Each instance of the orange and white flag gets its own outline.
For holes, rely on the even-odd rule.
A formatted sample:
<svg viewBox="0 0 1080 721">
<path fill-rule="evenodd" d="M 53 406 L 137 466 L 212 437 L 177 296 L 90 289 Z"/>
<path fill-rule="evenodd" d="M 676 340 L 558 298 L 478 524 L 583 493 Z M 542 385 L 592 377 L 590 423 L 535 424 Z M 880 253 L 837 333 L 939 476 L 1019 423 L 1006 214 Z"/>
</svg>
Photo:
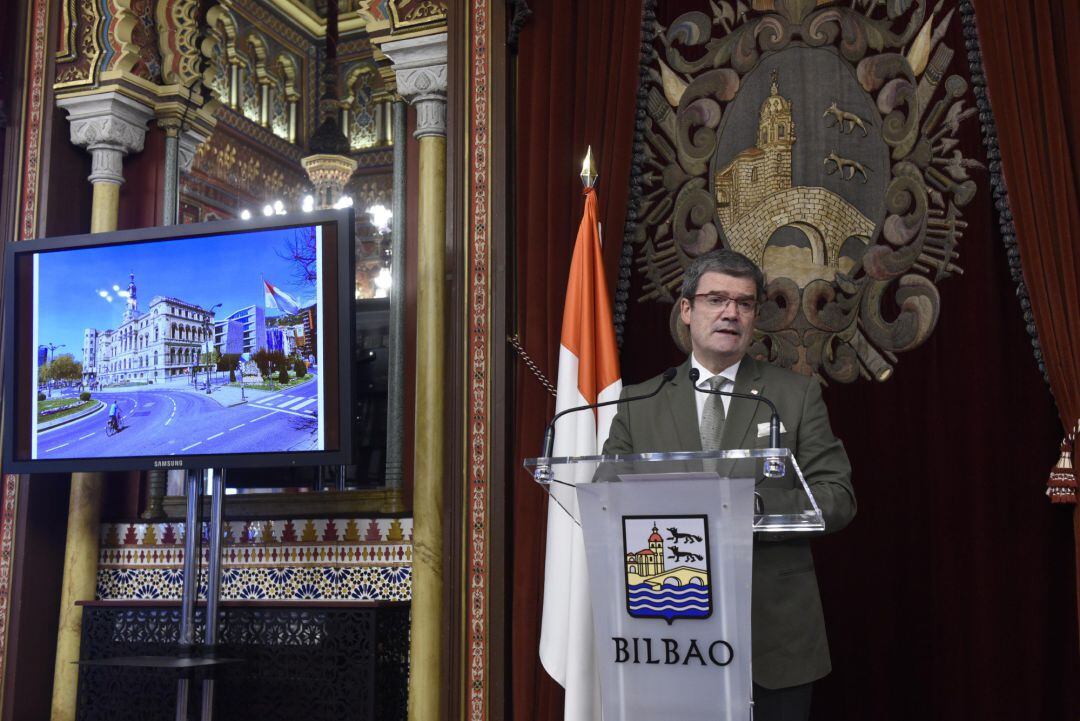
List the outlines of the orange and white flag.
<svg viewBox="0 0 1080 721">
<path fill-rule="evenodd" d="M 575 492 L 568 487 L 552 484 L 548 512 L 544 596 L 540 649 L 541 662 L 550 676 L 565 688 L 564 721 L 599 721 L 601 715 L 588 575 L 581 527 L 573 519 L 579 517 Z M 611 302 L 605 281 L 595 188 L 586 188 L 585 206 L 571 263 L 561 336 L 557 389 L 556 411 L 618 398 L 622 388 L 614 329 Z M 553 455 L 557 457 L 599 454 L 607 437 L 617 405 L 569 414 L 556 421 Z M 578 479 L 560 476 L 560 481 L 590 482 L 591 472 Z"/>
</svg>

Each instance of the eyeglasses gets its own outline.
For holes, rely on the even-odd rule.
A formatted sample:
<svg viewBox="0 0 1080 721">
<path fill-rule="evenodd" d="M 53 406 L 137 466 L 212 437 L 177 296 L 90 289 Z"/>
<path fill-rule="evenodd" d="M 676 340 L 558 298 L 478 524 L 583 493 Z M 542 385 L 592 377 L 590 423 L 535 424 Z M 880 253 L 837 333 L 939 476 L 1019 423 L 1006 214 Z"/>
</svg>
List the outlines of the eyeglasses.
<svg viewBox="0 0 1080 721">
<path fill-rule="evenodd" d="M 701 299 L 708 310 L 719 312 L 727 308 L 729 304 L 734 303 L 739 313 L 746 315 L 753 314 L 757 308 L 757 299 L 750 297 L 742 297 L 736 298 L 717 293 L 705 293 L 693 295 L 693 300 Z"/>
</svg>

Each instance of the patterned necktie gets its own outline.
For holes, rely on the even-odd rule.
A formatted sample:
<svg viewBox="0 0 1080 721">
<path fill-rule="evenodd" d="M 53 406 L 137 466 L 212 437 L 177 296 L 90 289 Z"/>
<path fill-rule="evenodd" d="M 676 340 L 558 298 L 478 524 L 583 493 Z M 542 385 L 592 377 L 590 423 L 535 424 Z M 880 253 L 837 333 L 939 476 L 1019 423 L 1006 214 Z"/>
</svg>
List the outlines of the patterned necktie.
<svg viewBox="0 0 1080 721">
<path fill-rule="evenodd" d="M 702 451 L 721 450 L 721 440 L 725 419 L 725 415 L 722 396 L 714 393 L 708 395 L 704 407 L 700 427 Z M 727 379 L 719 375 L 715 375 L 706 382 L 712 390 L 722 390 Z"/>
</svg>

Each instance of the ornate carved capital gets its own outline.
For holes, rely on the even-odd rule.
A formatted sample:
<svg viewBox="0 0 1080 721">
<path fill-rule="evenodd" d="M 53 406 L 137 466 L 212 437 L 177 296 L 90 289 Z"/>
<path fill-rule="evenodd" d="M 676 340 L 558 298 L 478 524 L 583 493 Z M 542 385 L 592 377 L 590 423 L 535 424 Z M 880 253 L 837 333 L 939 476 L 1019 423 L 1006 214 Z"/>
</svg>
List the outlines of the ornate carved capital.
<svg viewBox="0 0 1080 721">
<path fill-rule="evenodd" d="M 193 128 L 187 128 L 180 134 L 179 147 L 179 166 L 181 171 L 186 173 L 191 171 L 195 155 L 201 145 L 209 139 L 208 135 Z"/>
<path fill-rule="evenodd" d="M 318 206 L 322 208 L 332 207 L 335 202 L 340 198 L 345 186 L 357 168 L 358 163 L 354 158 L 332 154 L 316 154 L 302 158 L 301 163 L 314 186 L 318 195 Z"/>
<path fill-rule="evenodd" d="M 398 91 L 401 96 L 417 108 L 417 128 L 414 134 L 417 138 L 433 135 L 446 136 L 447 44 L 446 33 L 439 34 L 385 43 L 381 50 L 392 60 Z"/>
<path fill-rule="evenodd" d="M 395 64 L 396 75 L 399 92 L 410 102 L 425 99 L 429 96 L 436 96 L 445 100 L 447 85 L 447 64 L 443 64 L 407 69 Z"/>
<path fill-rule="evenodd" d="M 92 151 L 98 146 L 111 146 L 126 154 L 142 150 L 146 131 L 145 120 L 139 124 L 129 122 L 125 119 L 113 116 L 100 116 L 75 120 L 68 117 L 71 124 L 71 142 Z"/>
<path fill-rule="evenodd" d="M 148 121 L 153 117 L 153 109 L 114 91 L 61 98 L 56 103 L 68 113 L 71 142 L 90 151 L 93 159 L 92 165 L 93 171 L 89 178 L 92 183 L 100 182 L 123 183 L 122 160 L 124 155 L 142 150 Z"/>
<path fill-rule="evenodd" d="M 167 137 L 174 138 L 178 136 L 181 125 L 181 119 L 174 117 L 159 117 L 157 121 L 158 126 L 164 131 Z"/>
<path fill-rule="evenodd" d="M 185 171 L 189 168 L 194 154 L 198 147 L 210 137 L 217 122 L 213 115 L 217 105 L 216 101 L 206 99 L 183 88 L 183 91 L 161 98 L 155 105 L 157 124 L 165 133 L 168 138 L 179 138 L 180 161 Z"/>
</svg>

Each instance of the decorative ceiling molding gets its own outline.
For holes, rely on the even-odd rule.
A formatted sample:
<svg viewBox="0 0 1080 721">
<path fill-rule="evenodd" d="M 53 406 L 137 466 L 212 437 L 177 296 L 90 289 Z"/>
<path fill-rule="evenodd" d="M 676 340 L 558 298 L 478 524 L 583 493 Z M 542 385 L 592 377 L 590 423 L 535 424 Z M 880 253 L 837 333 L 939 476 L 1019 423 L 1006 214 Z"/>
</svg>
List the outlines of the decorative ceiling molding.
<svg viewBox="0 0 1080 721">
<path fill-rule="evenodd" d="M 298 169 L 303 152 L 300 146 L 279 137 L 269 130 L 239 114 L 231 111 L 226 107 L 222 106 L 218 110 L 216 114 L 218 120 L 241 136 L 249 139 L 260 147 L 282 158 L 286 158 L 296 164 Z"/>
<path fill-rule="evenodd" d="M 127 0 L 116 0 L 101 4 L 68 0 L 63 0 L 59 46 L 56 58 L 54 85 L 57 89 L 75 87 L 91 86 L 97 83 L 99 73 L 107 71 L 121 71 L 156 82 L 161 80 L 161 58 L 157 42 L 150 29 L 155 26 L 155 15 L 150 3 Z"/>
<path fill-rule="evenodd" d="M 374 42 L 378 43 L 392 39 L 397 40 L 443 32 L 446 30 L 447 4 L 446 0 L 360 0 L 357 12 Z"/>
<path fill-rule="evenodd" d="M 101 40 L 99 36 L 102 19 L 97 5 L 93 3 L 77 3 L 73 0 L 65 0 L 61 5 L 61 29 L 59 34 L 60 40 L 55 59 L 56 65 L 55 87 L 92 83 L 95 79 L 102 53 Z"/>
<path fill-rule="evenodd" d="M 299 162 L 296 147 L 289 144 L 268 147 L 242 129 L 236 129 L 224 121 L 211 138 L 195 151 L 191 170 L 183 176 L 191 184 L 210 183 L 218 195 L 234 197 L 231 203 L 214 203 L 219 209 L 231 215 L 238 214 L 240 208 L 248 204 L 260 206 L 275 199 L 282 199 L 289 207 L 299 207 L 301 196 L 311 192 L 311 185 Z"/>
<path fill-rule="evenodd" d="M 197 45 L 198 33 L 198 25 L 196 16 L 198 8 L 198 0 L 168 0 L 158 3 L 155 9 L 155 18 L 162 61 L 162 82 L 189 85 L 199 77 L 200 52 Z"/>
<path fill-rule="evenodd" d="M 306 32 L 317 38 L 325 38 L 326 30 L 326 19 L 298 0 L 270 0 L 270 4 L 279 12 Z M 366 21 L 356 13 L 343 13 L 339 19 L 339 34 L 342 35 L 359 30 L 364 29 Z"/>
<path fill-rule="evenodd" d="M 112 94 L 120 96 L 152 109 L 158 118 L 174 115 L 185 118 L 185 124 L 206 135 L 212 133 L 217 121 L 214 116 L 220 104 L 215 101 L 204 98 L 198 93 L 180 84 L 160 85 L 127 72 L 113 70 L 100 73 L 95 87 L 66 88 L 58 94 L 58 103 L 62 105 L 70 99 L 102 97 Z"/>
</svg>

